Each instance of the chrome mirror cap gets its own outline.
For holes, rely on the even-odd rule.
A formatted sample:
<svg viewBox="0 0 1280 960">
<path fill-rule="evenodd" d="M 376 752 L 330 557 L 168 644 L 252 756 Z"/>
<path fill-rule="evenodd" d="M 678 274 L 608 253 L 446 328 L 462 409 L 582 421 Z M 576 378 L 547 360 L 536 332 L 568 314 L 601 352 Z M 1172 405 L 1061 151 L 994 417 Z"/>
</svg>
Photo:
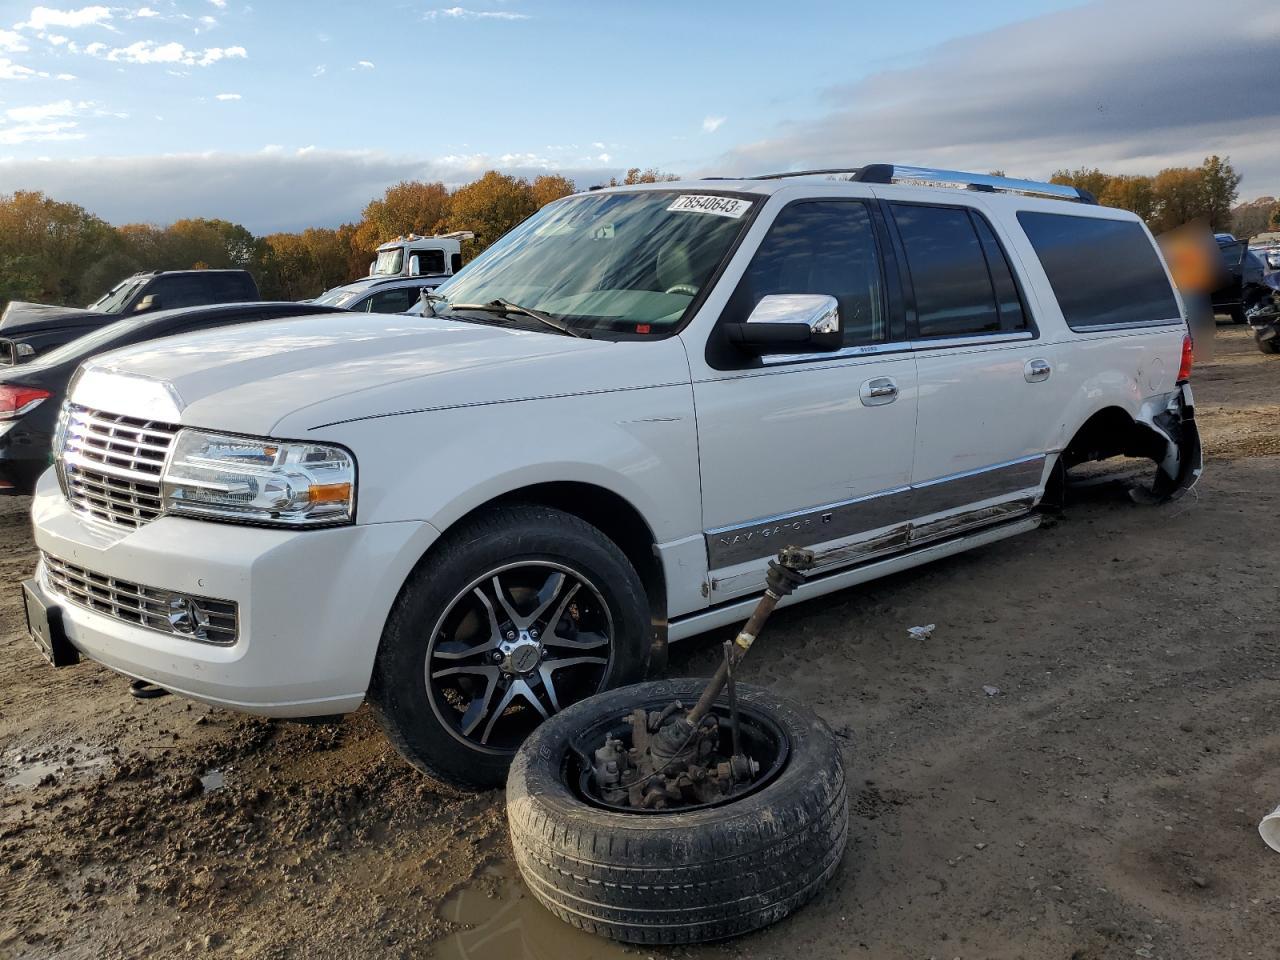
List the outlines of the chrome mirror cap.
<svg viewBox="0 0 1280 960">
<path fill-rule="evenodd" d="M 834 296 L 817 294 L 772 294 L 762 298 L 748 318 L 747 323 L 772 323 L 805 324 L 813 335 L 839 334 L 840 328 L 838 302 Z"/>
<path fill-rule="evenodd" d="M 23 342 L 19 342 L 13 345 L 16 358 L 20 361 L 34 357 L 36 353 L 35 349 L 31 344 Z"/>
</svg>

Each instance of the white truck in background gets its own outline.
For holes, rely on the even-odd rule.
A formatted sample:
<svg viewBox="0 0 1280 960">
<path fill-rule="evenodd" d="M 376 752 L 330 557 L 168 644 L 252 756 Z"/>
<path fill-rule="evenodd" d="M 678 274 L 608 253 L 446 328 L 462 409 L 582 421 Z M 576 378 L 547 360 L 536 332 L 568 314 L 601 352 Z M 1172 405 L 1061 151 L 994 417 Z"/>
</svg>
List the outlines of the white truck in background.
<svg viewBox="0 0 1280 960">
<path fill-rule="evenodd" d="M 433 290 L 459 271 L 462 265 L 462 242 L 475 238 L 471 231 L 458 231 L 434 236 L 420 236 L 412 233 L 384 243 L 377 248 L 376 257 L 371 263 L 368 276 L 329 289 L 311 302 L 358 312 L 387 313 L 403 313 L 417 303 L 423 291 Z"/>
</svg>

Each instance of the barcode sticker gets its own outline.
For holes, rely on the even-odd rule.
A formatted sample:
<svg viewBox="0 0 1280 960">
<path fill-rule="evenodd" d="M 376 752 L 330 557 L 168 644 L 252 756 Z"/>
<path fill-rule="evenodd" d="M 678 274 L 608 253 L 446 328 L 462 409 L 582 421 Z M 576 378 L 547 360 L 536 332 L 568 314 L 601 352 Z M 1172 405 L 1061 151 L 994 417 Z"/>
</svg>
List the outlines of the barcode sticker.
<svg viewBox="0 0 1280 960">
<path fill-rule="evenodd" d="M 667 212 L 691 212 L 709 214 L 736 219 L 740 218 L 751 206 L 751 201 L 730 197 L 710 195 L 682 195 L 667 208 Z"/>
</svg>

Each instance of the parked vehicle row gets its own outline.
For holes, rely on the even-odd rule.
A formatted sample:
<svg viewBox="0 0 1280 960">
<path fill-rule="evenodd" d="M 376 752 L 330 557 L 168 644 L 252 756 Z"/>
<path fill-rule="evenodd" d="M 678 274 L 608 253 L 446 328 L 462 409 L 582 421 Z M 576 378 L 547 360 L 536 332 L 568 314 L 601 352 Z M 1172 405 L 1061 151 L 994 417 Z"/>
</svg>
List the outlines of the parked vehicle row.
<svg viewBox="0 0 1280 960">
<path fill-rule="evenodd" d="M 181 271 L 151 271 L 130 276 L 85 309 L 14 301 L 9 304 L 0 318 L 0 364 L 20 363 L 122 318 L 182 307 L 261 300 L 258 288 L 251 274 L 243 270 L 185 270 Z"/>
<path fill-rule="evenodd" d="M 1215 312 L 1228 315 L 1234 323 L 1244 323 L 1249 310 L 1265 293 L 1262 281 L 1266 271 L 1262 258 L 1248 246 L 1248 240 L 1239 240 L 1229 234 L 1217 234 L 1215 238 L 1223 258 L 1224 271 L 1222 284 L 1212 293 L 1212 304 Z"/>
<path fill-rule="evenodd" d="M 87 360 L 71 386 L 55 433 L 54 467 L 39 478 L 32 509 L 41 564 L 24 589 L 32 634 L 56 666 L 87 656 L 125 674 L 210 703 L 264 715 L 302 717 L 346 713 L 368 700 L 395 746 L 418 768 L 457 785 L 500 783 L 516 747 L 540 721 L 573 702 L 661 667 L 666 644 L 741 619 L 763 586 L 769 557 L 790 542 L 821 548 L 827 563 L 790 600 L 808 598 L 1034 529 L 1074 464 L 1124 454 L 1156 462 L 1149 500 L 1176 498 L 1197 481 L 1201 465 L 1189 378 L 1192 352 L 1180 301 L 1149 231 L 1134 214 L 1098 206 L 1072 187 L 875 164 L 846 171 L 614 187 L 548 204 L 426 297 L 417 320 L 346 312 L 228 327 Z"/>
</svg>

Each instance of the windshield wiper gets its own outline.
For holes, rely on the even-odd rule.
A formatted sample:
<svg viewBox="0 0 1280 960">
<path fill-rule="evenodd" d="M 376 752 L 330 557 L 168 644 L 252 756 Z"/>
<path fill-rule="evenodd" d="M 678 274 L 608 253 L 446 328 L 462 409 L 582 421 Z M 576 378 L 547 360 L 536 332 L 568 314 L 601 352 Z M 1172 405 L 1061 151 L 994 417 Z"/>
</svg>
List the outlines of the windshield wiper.
<svg viewBox="0 0 1280 960">
<path fill-rule="evenodd" d="M 522 306 L 501 298 L 497 298 L 484 304 L 469 304 L 449 303 L 450 308 L 454 310 L 467 310 L 497 312 L 505 314 L 517 314 L 529 317 L 565 335 L 577 338 L 590 338 L 586 332 L 573 329 L 550 316 L 534 309 Z"/>
</svg>

